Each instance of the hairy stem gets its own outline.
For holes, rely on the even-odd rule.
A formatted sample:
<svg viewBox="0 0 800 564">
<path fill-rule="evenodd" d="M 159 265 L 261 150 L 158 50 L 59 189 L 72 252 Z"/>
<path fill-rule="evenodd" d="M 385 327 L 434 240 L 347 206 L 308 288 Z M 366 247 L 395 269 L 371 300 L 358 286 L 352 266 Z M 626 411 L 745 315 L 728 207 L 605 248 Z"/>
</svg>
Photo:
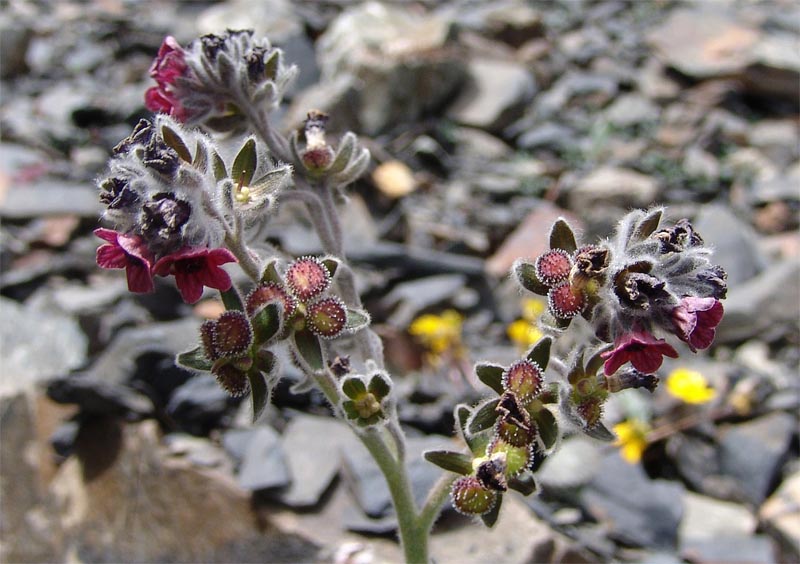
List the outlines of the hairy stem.
<svg viewBox="0 0 800 564">
<path fill-rule="evenodd" d="M 435 521 L 439 515 L 442 507 L 450 492 L 451 487 L 457 476 L 448 472 L 442 475 L 430 491 L 419 515 L 418 524 L 423 529 L 428 536 Z"/>
</svg>

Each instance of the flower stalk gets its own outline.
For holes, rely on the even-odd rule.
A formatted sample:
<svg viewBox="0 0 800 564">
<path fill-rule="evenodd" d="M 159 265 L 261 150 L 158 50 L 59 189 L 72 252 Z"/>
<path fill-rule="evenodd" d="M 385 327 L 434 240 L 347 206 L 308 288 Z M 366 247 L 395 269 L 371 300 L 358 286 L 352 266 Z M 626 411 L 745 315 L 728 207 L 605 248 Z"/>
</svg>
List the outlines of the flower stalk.
<svg viewBox="0 0 800 564">
<path fill-rule="evenodd" d="M 184 302 L 196 303 L 207 287 L 221 291 L 226 312 L 200 326 L 199 346 L 178 356 L 177 363 L 192 370 L 211 373 L 231 396 L 251 396 L 254 422 L 260 417 L 280 376 L 278 350 L 289 351 L 307 380 L 324 394 L 335 416 L 347 421 L 371 455 L 386 480 L 396 512 L 401 545 L 407 562 L 428 563 L 430 531 L 448 495 L 458 512 L 481 519 L 489 528 L 496 523 L 503 496 L 512 489 L 529 496 L 537 490 L 535 474 L 544 459 L 559 447 L 564 419 L 588 436 L 609 442 L 615 438 L 604 423 L 604 406 L 610 395 L 632 387 L 655 391 L 663 358 L 680 356 L 667 337 L 695 351 L 712 346 L 727 288 L 724 270 L 711 262 L 711 253 L 688 220 L 662 226 L 662 208 L 630 212 L 620 221 L 613 238 L 588 244 L 580 242 L 566 220 L 558 219 L 549 233 L 549 249 L 534 260 L 518 259 L 511 272 L 523 289 L 538 296 L 510 336 L 526 350 L 507 367 L 484 361 L 468 367 L 469 352 L 461 339 L 463 315 L 454 311 L 420 316 L 408 330 L 429 352 L 431 365 L 447 357 L 471 383 L 484 385 L 488 396 L 476 405 L 455 406 L 456 431 L 465 445 L 462 451 L 429 451 L 424 458 L 445 471 L 418 508 L 407 470 L 406 440 L 397 411 L 397 393 L 384 366 L 383 346 L 356 290 L 355 274 L 347 259 L 337 198 L 343 189 L 366 172 L 371 156 L 352 131 L 330 144 L 326 129 L 327 115 L 311 109 L 303 128 L 286 137 L 269 120 L 297 70 L 283 63 L 283 53 L 249 31 L 228 31 L 222 35 L 205 35 L 184 48 L 168 36 L 149 72 L 157 85 L 146 92 L 145 104 L 159 115 L 143 121 L 114 150 L 107 175 L 99 184 L 105 226 L 94 233 L 105 242 L 96 251 L 100 268 L 125 270 L 131 292 L 153 292 L 155 276 L 172 277 Z M 323 256 L 287 258 L 261 239 L 276 206 L 288 201 L 301 201 L 321 242 Z M 557 356 L 552 345 L 575 322 L 589 327 L 567 358 Z M 234 158 L 223 159 L 216 135 L 236 133 L 250 131 Z M 680 391 L 696 403 L 710 399 L 714 392 L 684 375 Z M 236 262 L 254 286 L 244 295 L 223 266 Z M 617 427 L 632 446 L 630 458 L 640 456 L 647 442 L 623 425 Z M 646 435 L 649 442 L 667 431 L 655 430 Z"/>
</svg>

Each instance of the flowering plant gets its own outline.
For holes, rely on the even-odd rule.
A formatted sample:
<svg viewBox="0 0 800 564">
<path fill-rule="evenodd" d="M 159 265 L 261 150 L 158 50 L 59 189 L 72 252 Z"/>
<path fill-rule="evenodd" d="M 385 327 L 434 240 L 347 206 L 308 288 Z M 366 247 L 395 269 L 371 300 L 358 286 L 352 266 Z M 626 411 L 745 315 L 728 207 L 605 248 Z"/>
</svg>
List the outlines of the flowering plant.
<svg viewBox="0 0 800 564">
<path fill-rule="evenodd" d="M 663 356 L 678 357 L 678 351 L 664 337 L 675 336 L 693 351 L 710 347 L 723 312 L 726 276 L 688 220 L 662 227 L 662 208 L 630 212 L 620 221 L 613 239 L 580 245 L 569 223 L 559 218 L 549 233 L 550 248 L 534 260 L 518 259 L 511 272 L 523 290 L 540 295 L 537 332 L 526 329 L 526 351 L 507 367 L 487 361 L 476 364 L 474 373 L 491 395 L 477 405 L 458 404 L 454 414 L 464 450 L 427 452 L 426 459 L 446 470 L 421 507 L 415 503 L 405 465 L 405 437 L 399 423 L 391 376 L 384 365 L 382 342 L 370 327 L 370 315 L 363 309 L 343 247 L 338 198 L 343 188 L 366 172 L 371 157 L 352 131 L 331 145 L 326 137 L 326 115 L 311 110 L 303 128 L 285 137 L 274 128 L 270 118 L 297 70 L 284 64 L 282 52 L 247 31 L 229 31 L 222 35 L 205 35 L 184 48 L 168 36 L 149 72 L 157 84 L 145 94 L 147 108 L 159 113 L 151 120 L 142 120 L 115 149 L 106 175 L 99 184 L 107 227 L 94 232 L 105 242 L 97 249 L 97 263 L 102 268 L 125 269 L 131 292 L 153 292 L 154 278 L 172 275 L 183 300 L 194 304 L 208 287 L 220 291 L 226 312 L 202 325 L 197 347 L 178 356 L 178 363 L 192 370 L 210 372 L 232 396 L 251 394 L 254 420 L 260 416 L 280 375 L 279 350 L 288 350 L 306 377 L 294 390 L 315 386 L 324 393 L 335 415 L 349 422 L 384 474 L 397 511 L 400 536 L 407 561 L 428 562 L 428 535 L 448 495 L 457 510 L 493 526 L 508 488 L 529 495 L 537 490 L 535 470 L 557 447 L 564 432 L 583 432 L 602 441 L 615 438 L 601 420 L 608 396 L 628 388 L 655 389 Z M 322 257 L 290 257 L 263 244 L 263 231 L 278 205 L 293 199 L 304 205 L 324 247 Z M 442 316 L 419 319 L 411 330 L 437 357 L 447 352 L 462 359 L 461 318 L 452 311 Z M 584 335 L 566 358 L 560 358 L 553 343 L 574 325 L 581 325 Z M 624 426 L 617 428 L 633 459 L 641 454 L 643 440 Z M 220 149 L 220 136 L 245 135 L 234 156 Z M 223 266 L 235 262 L 250 282 L 237 285 Z"/>
</svg>

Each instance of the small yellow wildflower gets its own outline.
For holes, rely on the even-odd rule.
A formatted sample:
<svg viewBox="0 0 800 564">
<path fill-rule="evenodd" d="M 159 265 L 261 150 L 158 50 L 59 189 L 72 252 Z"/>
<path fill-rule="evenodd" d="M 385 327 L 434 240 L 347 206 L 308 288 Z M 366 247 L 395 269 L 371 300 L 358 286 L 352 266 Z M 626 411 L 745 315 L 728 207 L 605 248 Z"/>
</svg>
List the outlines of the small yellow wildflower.
<svg viewBox="0 0 800 564">
<path fill-rule="evenodd" d="M 510 324 L 507 329 L 508 337 L 523 351 L 529 348 L 544 336 L 538 327 L 537 322 L 539 317 L 544 311 L 546 306 L 544 301 L 539 299 L 527 299 L 523 302 L 522 313 L 522 318 L 515 321 Z"/>
<path fill-rule="evenodd" d="M 679 368 L 669 373 L 666 383 L 666 387 L 669 393 L 675 397 L 687 403 L 694 404 L 701 404 L 706 403 L 713 399 L 716 395 L 716 391 L 708 385 L 706 378 L 700 372 L 684 368 Z"/>
<path fill-rule="evenodd" d="M 636 464 L 641 460 L 642 455 L 648 444 L 647 436 L 650 431 L 650 427 L 648 423 L 639 419 L 633 419 L 624 421 L 618 424 L 614 425 L 613 430 L 618 436 L 615 445 L 620 447 L 620 454 L 629 464 Z"/>
<path fill-rule="evenodd" d="M 431 314 L 425 314 L 415 319 L 411 324 L 408 331 L 414 337 L 427 349 L 434 360 L 441 358 L 446 352 L 456 357 L 460 355 L 463 347 L 461 341 L 463 317 L 457 312 L 453 310 L 446 310 L 441 315 Z"/>
</svg>

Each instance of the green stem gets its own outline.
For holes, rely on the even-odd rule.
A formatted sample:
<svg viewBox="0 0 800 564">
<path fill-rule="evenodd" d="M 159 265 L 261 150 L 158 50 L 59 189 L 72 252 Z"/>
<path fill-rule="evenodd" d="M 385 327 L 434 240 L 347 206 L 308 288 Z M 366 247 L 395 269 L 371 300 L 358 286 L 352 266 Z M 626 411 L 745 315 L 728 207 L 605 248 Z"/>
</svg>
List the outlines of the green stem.
<svg viewBox="0 0 800 564">
<path fill-rule="evenodd" d="M 449 472 L 445 472 L 439 479 L 430 491 L 421 511 L 418 518 L 418 526 L 424 530 L 428 536 L 435 521 L 439 515 L 442 507 L 450 492 L 451 487 L 457 476 Z"/>
<path fill-rule="evenodd" d="M 404 464 L 396 459 L 386 443 L 378 432 L 374 429 L 370 429 L 358 435 L 361 440 L 372 456 L 385 478 L 392 498 L 397 518 L 401 544 L 406 562 L 410 564 L 427 564 L 429 560 L 428 551 L 429 529 L 421 525 L 416 506 Z"/>
</svg>

